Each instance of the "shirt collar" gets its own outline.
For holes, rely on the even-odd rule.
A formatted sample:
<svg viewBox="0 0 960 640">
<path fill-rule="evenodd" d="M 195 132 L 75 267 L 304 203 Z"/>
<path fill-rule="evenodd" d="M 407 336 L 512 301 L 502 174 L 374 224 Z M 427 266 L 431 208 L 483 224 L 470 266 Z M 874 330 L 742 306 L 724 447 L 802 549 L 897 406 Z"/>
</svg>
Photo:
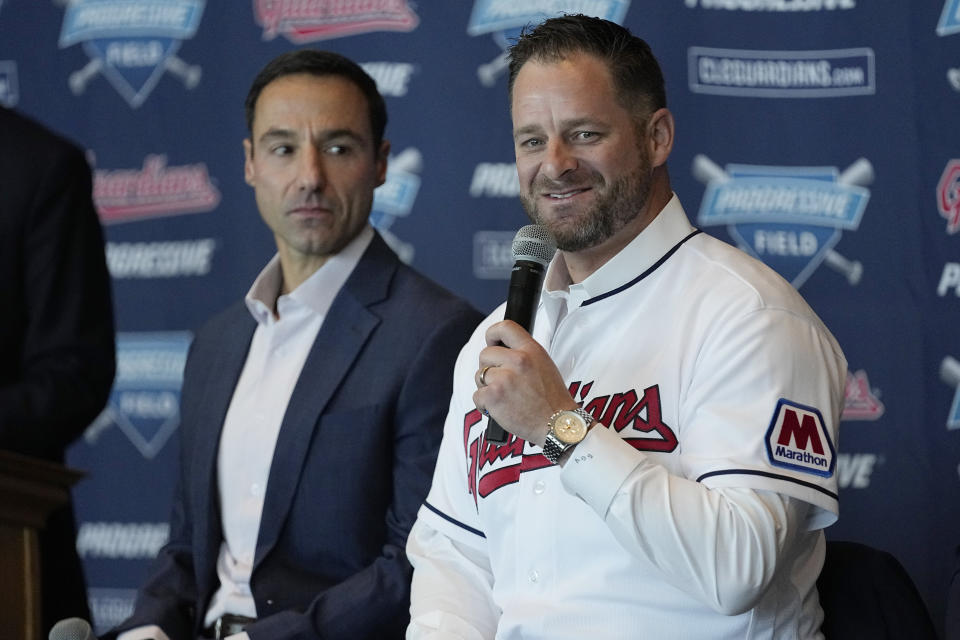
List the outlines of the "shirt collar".
<svg viewBox="0 0 960 640">
<path fill-rule="evenodd" d="M 646 228 L 612 258 L 580 283 L 572 285 L 562 252 L 558 252 L 549 266 L 544 286 L 546 297 L 569 298 L 568 306 L 577 307 L 584 301 L 614 290 L 630 281 L 654 265 L 668 251 L 694 230 L 675 193 L 665 206 Z"/>
<path fill-rule="evenodd" d="M 360 260 L 373 238 L 375 231 L 367 224 L 356 237 L 338 253 L 333 255 L 318 269 L 292 292 L 279 296 L 282 280 L 282 272 L 278 254 L 274 255 L 255 280 L 245 298 L 245 302 L 250 313 L 259 324 L 266 324 L 273 319 L 272 309 L 276 308 L 282 313 L 285 305 L 301 305 L 320 315 L 326 315 L 332 305 L 334 299 Z"/>
</svg>

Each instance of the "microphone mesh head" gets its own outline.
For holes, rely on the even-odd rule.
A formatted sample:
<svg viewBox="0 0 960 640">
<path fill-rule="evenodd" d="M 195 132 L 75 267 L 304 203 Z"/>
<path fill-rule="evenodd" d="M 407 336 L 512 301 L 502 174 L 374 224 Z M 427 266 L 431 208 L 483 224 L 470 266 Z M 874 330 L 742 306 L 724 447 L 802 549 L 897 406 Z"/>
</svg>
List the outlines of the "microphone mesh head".
<svg viewBox="0 0 960 640">
<path fill-rule="evenodd" d="M 523 260 L 536 262 L 542 265 L 548 264 L 556 251 L 556 242 L 548 230 L 540 225 L 530 224 L 519 229 L 512 243 L 512 252 L 514 260 Z"/>
<path fill-rule="evenodd" d="M 90 624 L 81 618 L 73 617 L 61 620 L 54 625 L 48 635 L 48 640 L 93 640 L 94 638 Z"/>
</svg>

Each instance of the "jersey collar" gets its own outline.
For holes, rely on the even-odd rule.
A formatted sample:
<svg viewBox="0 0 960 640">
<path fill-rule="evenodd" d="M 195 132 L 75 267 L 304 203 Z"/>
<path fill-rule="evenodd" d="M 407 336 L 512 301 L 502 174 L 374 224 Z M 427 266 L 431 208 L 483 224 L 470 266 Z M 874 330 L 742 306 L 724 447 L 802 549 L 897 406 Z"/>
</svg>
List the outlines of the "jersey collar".
<svg viewBox="0 0 960 640">
<path fill-rule="evenodd" d="M 686 214 L 677 196 L 673 194 L 669 201 L 648 226 L 615 256 L 580 283 L 571 284 L 571 279 L 561 252 L 557 253 L 548 270 L 544 287 L 545 298 L 566 298 L 568 307 L 573 308 L 611 294 L 631 283 L 650 270 L 695 230 L 689 222 Z"/>
</svg>

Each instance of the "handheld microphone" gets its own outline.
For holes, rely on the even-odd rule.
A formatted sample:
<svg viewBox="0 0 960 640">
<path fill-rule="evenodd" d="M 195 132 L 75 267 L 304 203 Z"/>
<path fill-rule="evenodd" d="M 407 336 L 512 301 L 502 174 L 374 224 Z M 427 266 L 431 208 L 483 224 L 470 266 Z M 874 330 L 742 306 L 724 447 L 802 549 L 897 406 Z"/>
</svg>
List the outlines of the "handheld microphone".
<svg viewBox="0 0 960 640">
<path fill-rule="evenodd" d="M 515 262 L 512 269 L 504 319 L 513 321 L 532 333 L 543 280 L 547 266 L 556 251 L 556 241 L 544 226 L 530 224 L 519 229 L 512 243 L 512 252 Z M 486 428 L 485 438 L 488 443 L 504 444 L 507 440 L 507 432 L 491 417 Z"/>
<path fill-rule="evenodd" d="M 96 640 L 90 625 L 86 620 L 76 617 L 59 620 L 51 629 L 48 636 L 48 640 Z"/>
</svg>

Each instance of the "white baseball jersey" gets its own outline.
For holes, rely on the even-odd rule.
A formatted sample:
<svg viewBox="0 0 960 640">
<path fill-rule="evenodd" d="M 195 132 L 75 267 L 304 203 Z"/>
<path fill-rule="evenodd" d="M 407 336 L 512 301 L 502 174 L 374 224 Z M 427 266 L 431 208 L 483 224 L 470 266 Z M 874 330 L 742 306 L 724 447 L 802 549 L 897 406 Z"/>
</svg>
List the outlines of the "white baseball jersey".
<svg viewBox="0 0 960 640">
<path fill-rule="evenodd" d="M 408 541 L 408 553 L 415 566 L 409 638 L 704 638 L 820 638 L 821 612 L 814 587 L 825 553 L 822 529 L 837 519 L 836 445 L 847 364 L 836 341 L 796 291 L 772 270 L 733 247 L 693 229 L 675 196 L 654 221 L 616 256 L 581 283 L 570 286 L 561 254 L 551 264 L 532 335 L 553 358 L 575 399 L 599 421 L 562 469 L 543 458 L 540 448 L 513 437 L 500 447 L 483 442 L 486 419 L 473 406 L 474 378 L 486 328 L 503 317 L 502 306 L 482 324 L 460 354 L 455 373 L 454 390 L 433 485 Z"/>
</svg>

